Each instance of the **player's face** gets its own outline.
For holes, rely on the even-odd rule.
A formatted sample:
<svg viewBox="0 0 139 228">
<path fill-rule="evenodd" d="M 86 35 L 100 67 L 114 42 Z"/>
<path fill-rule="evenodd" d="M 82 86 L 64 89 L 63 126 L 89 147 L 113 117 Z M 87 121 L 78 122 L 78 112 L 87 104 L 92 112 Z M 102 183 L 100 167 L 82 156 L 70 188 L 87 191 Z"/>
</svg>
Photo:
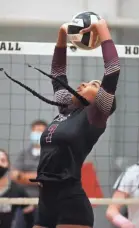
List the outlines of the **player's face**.
<svg viewBox="0 0 139 228">
<path fill-rule="evenodd" d="M 4 155 L 6 154 L 1 151 L 0 152 L 0 166 L 6 168 L 9 166 L 9 162 L 6 155 Z"/>
<path fill-rule="evenodd" d="M 79 87 L 77 88 L 77 92 L 87 100 L 90 102 L 94 100 L 100 87 L 101 83 L 100 81 L 94 80 L 93 81 L 86 83 L 81 83 Z M 73 102 L 77 105 L 79 105 L 80 104 L 78 99 L 75 97 L 73 97 Z"/>
</svg>

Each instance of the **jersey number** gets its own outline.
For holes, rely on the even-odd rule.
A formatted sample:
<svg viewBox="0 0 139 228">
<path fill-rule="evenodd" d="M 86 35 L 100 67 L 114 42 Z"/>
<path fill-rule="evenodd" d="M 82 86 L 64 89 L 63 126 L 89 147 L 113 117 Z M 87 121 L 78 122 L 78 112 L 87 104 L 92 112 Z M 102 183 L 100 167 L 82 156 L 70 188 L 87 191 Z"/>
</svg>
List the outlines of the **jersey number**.
<svg viewBox="0 0 139 228">
<path fill-rule="evenodd" d="M 46 141 L 47 143 L 50 142 L 48 143 L 52 142 L 52 136 L 58 126 L 58 124 L 55 124 L 51 125 L 48 129 L 48 136 L 46 137 Z"/>
</svg>

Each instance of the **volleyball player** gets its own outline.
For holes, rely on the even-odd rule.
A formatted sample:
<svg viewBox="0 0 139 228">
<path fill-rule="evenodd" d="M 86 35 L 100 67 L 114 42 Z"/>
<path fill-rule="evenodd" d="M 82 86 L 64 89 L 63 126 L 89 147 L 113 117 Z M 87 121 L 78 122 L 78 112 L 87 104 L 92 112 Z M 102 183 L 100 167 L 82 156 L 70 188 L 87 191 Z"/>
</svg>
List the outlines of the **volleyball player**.
<svg viewBox="0 0 139 228">
<path fill-rule="evenodd" d="M 80 32 L 84 33 L 89 32 L 95 28 L 100 37 L 103 57 L 105 66 L 105 72 L 101 83 L 95 80 L 88 83 L 83 83 L 78 87 L 77 92 L 70 87 L 66 76 L 66 63 L 67 29 L 66 25 L 61 26 L 59 31 L 58 38 L 53 57 L 51 76 L 38 69 L 42 73 L 52 78 L 52 82 L 56 98 L 56 102 L 48 100 L 26 86 L 11 77 L 5 72 L 6 76 L 31 92 L 36 96 L 50 104 L 54 104 L 59 106 L 59 113 L 41 136 L 40 145 L 41 143 L 41 152 L 39 164 L 37 172 L 37 178 L 33 182 L 39 182 L 40 188 L 38 208 L 35 225 L 34 228 L 43 227 L 56 228 L 86 228 L 93 227 L 94 219 L 91 205 L 81 185 L 81 168 L 84 161 L 88 154 L 89 154 L 101 135 L 105 132 L 108 118 L 116 110 L 115 93 L 120 71 L 120 67 L 119 60 L 116 49 L 106 23 L 103 19 L 97 23 L 92 25 L 88 28 Z"/>
<path fill-rule="evenodd" d="M 38 210 L 38 214 L 35 227 L 45 227 L 54 228 L 52 227 L 64 228 L 93 227 L 94 219 L 91 205 L 81 186 L 81 168 L 84 160 L 100 137 L 105 132 L 107 120 L 115 109 L 114 95 L 116 90 L 120 69 L 119 60 L 115 47 L 106 23 L 104 20 L 100 20 L 98 24 L 92 25 L 89 28 L 82 31 L 83 33 L 91 31 L 95 27 L 101 40 L 102 51 L 105 65 L 105 74 L 101 84 L 97 81 L 92 81 L 88 83 L 83 83 L 77 88 L 78 93 L 86 99 L 90 103 L 85 109 L 77 98 L 70 93 L 63 87 L 59 83 L 54 80 L 52 82 L 57 102 L 68 104 L 68 108 L 60 108 L 60 114 L 55 118 L 46 131 L 42 134 L 41 141 L 41 154 L 38 169 L 38 175 L 35 181 L 41 182 Z M 63 82 L 68 83 L 66 75 L 66 43 L 67 41 L 66 26 L 62 26 L 60 29 L 52 63 L 52 73 L 55 77 L 59 77 Z"/>
<path fill-rule="evenodd" d="M 139 196 L 139 164 L 134 164 L 134 165 L 128 168 L 125 173 L 122 173 L 117 180 L 114 186 L 115 191 L 113 195 L 114 200 L 115 199 L 120 199 L 130 198 L 138 198 Z M 122 228 L 139 228 L 139 206 L 137 205 L 128 205 L 128 219 L 121 215 L 120 210 L 122 206 L 121 204 L 111 204 L 113 205 L 109 205 L 106 215 L 109 220 L 116 226 Z"/>
</svg>

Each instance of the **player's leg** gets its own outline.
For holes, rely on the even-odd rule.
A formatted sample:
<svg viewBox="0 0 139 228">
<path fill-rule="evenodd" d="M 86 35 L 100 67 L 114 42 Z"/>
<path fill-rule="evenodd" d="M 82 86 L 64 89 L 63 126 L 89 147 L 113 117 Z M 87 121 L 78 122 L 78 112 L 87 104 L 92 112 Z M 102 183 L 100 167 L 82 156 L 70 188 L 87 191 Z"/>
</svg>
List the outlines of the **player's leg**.
<svg viewBox="0 0 139 228">
<path fill-rule="evenodd" d="M 55 194 L 53 194 L 53 191 L 57 191 L 58 190 L 54 189 L 54 186 L 50 184 L 51 185 L 47 184 L 43 183 L 43 184 L 39 186 L 39 200 L 35 215 L 35 219 L 34 226 L 33 228 L 56 228 L 56 205 Z"/>
<path fill-rule="evenodd" d="M 89 200 L 85 194 L 85 193 L 81 195 L 75 195 L 64 200 L 60 203 L 59 213 L 57 221 L 57 225 L 56 228 L 92 228 L 94 223 L 94 216 L 92 208 L 92 205 L 91 205 Z"/>
<path fill-rule="evenodd" d="M 39 197 L 39 202 L 35 215 L 35 219 L 33 228 L 51 228 L 50 224 L 49 214 L 46 208 L 45 207 L 44 203 L 42 202 L 40 198 Z"/>
</svg>

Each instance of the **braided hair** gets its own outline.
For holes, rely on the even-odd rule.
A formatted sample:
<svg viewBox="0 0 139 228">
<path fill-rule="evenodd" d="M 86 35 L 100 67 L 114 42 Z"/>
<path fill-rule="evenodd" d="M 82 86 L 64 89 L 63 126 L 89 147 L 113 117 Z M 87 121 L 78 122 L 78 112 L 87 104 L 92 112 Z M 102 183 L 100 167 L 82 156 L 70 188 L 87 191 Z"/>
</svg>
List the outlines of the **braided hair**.
<svg viewBox="0 0 139 228">
<path fill-rule="evenodd" d="M 35 96 L 38 97 L 38 98 L 46 103 L 57 106 L 62 107 L 63 107 L 63 108 L 68 106 L 67 104 L 63 104 L 58 102 L 52 101 L 44 97 L 29 87 L 25 85 L 19 81 L 15 79 L 10 76 L 9 75 L 3 68 L 0 68 L 0 71 L 3 71 L 7 78 L 8 78 L 12 81 L 19 85 L 31 93 Z M 38 71 L 44 75 L 56 81 L 60 84 L 72 94 L 83 104 L 81 105 L 88 106 L 89 104 L 89 103 L 85 98 L 80 95 L 72 88 L 67 84 L 61 80 L 57 77 L 54 77 L 54 76 L 43 71 L 37 68 L 30 65 L 27 66 L 30 67 Z"/>
</svg>

